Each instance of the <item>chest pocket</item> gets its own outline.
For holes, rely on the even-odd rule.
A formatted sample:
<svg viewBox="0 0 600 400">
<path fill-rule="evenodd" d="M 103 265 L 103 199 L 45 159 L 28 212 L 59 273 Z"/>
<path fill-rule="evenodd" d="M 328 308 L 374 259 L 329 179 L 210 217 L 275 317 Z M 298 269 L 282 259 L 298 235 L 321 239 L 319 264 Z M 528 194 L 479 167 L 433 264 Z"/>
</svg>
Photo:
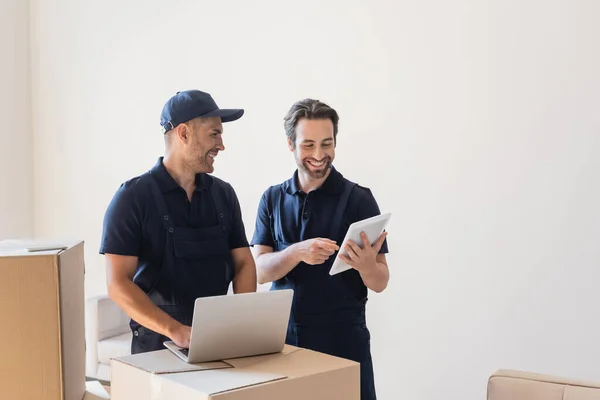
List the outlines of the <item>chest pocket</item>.
<svg viewBox="0 0 600 400">
<path fill-rule="evenodd" d="M 173 235 L 173 240 L 174 254 L 176 258 L 200 260 L 222 256 L 228 254 L 230 250 L 229 246 L 228 231 L 225 225 L 218 225 L 213 227 L 196 229 L 184 228 L 175 228 Z"/>
</svg>

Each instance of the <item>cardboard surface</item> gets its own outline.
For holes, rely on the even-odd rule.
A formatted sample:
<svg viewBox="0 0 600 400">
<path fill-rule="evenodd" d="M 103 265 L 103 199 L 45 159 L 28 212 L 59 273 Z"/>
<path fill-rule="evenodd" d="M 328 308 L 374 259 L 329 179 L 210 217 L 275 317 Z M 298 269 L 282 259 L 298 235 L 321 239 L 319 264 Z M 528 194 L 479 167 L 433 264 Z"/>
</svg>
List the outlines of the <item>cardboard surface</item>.
<svg viewBox="0 0 600 400">
<path fill-rule="evenodd" d="M 160 400 L 174 399 L 183 400 L 234 400 L 295 399 L 328 400 L 336 399 L 351 400 L 360 400 L 360 368 L 358 363 L 312 351 L 288 346 L 280 353 L 251 357 L 223 360 L 229 368 L 209 369 L 182 371 L 175 360 L 180 359 L 168 350 L 111 359 L 111 399 L 116 400 L 124 400 L 134 398 Z M 173 365 L 175 369 L 168 371 L 166 365 Z"/>
<path fill-rule="evenodd" d="M 164 379 L 170 382 L 185 386 L 206 395 L 212 395 L 264 383 L 278 380 L 286 378 L 286 376 L 278 373 L 257 371 L 252 369 L 244 369 L 233 368 L 225 370 L 208 370 L 192 373 L 179 373 L 164 375 Z"/>
<path fill-rule="evenodd" d="M 85 330 L 84 259 L 83 243 L 79 243 L 67 251 L 63 251 L 58 254 L 59 291 L 60 304 L 61 330 L 60 328 L 63 386 L 64 399 L 81 399 L 81 394 L 85 389 Z"/>
<path fill-rule="evenodd" d="M 14 399 L 59 400 L 81 400 L 85 392 L 85 355 L 83 297 L 84 282 L 83 243 L 70 244 L 66 250 L 54 250 L 39 252 L 30 252 L 26 250 L 27 243 L 19 241 L 0 241 L 0 338 L 0 374 L 3 385 L 3 397 Z"/>
<path fill-rule="evenodd" d="M 126 356 L 118 359 L 123 363 L 134 366 L 142 370 L 153 374 L 157 374 L 206 370 L 228 368 L 232 368 L 231 365 L 221 361 L 205 363 L 189 364 L 177 357 L 176 358 L 170 350 L 166 349 L 157 351 Z"/>
</svg>

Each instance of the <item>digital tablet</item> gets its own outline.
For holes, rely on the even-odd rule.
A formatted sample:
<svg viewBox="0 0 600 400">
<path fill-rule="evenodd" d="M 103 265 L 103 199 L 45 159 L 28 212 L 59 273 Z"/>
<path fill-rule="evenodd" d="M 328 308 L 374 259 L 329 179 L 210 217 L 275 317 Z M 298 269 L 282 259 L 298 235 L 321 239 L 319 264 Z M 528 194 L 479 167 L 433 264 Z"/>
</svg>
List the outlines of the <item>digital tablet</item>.
<svg viewBox="0 0 600 400">
<path fill-rule="evenodd" d="M 343 241 L 339 251 L 330 270 L 329 274 L 334 275 L 345 271 L 352 268 L 352 267 L 346 264 L 339 256 L 340 254 L 347 255 L 347 253 L 344 248 L 349 239 L 353 241 L 361 248 L 363 247 L 363 241 L 360 235 L 362 231 L 366 233 L 369 242 L 372 246 L 384 231 L 391 216 L 391 212 L 385 214 L 379 215 L 366 219 L 351 224 Z"/>
</svg>

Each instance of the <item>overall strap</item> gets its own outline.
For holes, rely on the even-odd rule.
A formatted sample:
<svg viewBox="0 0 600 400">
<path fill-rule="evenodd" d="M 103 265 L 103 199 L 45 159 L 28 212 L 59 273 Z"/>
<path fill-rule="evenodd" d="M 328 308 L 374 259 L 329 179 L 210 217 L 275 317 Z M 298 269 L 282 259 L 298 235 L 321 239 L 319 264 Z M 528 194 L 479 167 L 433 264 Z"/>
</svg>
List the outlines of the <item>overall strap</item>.
<svg viewBox="0 0 600 400">
<path fill-rule="evenodd" d="M 344 179 L 344 183 L 342 193 L 337 205 L 336 211 L 333 218 L 331 222 L 331 229 L 329 238 L 336 241 L 340 246 L 343 239 L 343 235 L 341 235 L 341 230 L 342 224 L 348 201 L 350 197 L 352 191 L 357 184 L 346 179 Z"/>
<path fill-rule="evenodd" d="M 270 187 L 267 193 L 269 212 L 272 236 L 273 241 L 276 241 L 277 237 L 276 238 L 275 232 L 282 232 L 281 219 L 280 208 L 281 210 L 281 195 L 282 189 L 278 186 L 276 187 Z"/>
<path fill-rule="evenodd" d="M 153 176 L 150 170 L 147 175 L 147 180 L 149 184 L 152 195 L 155 202 L 162 217 L 161 219 L 166 230 L 171 233 L 173 232 L 173 228 L 174 226 L 169 215 L 168 209 L 166 203 L 158 185 L 156 178 Z"/>
</svg>

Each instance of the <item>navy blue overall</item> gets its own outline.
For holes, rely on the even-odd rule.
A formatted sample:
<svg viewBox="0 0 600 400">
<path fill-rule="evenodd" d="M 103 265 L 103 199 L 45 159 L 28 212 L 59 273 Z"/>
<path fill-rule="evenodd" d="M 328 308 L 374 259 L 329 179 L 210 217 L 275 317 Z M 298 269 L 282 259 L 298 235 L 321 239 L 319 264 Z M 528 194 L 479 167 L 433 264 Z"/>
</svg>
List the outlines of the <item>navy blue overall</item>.
<svg viewBox="0 0 600 400">
<path fill-rule="evenodd" d="M 209 190 L 219 217 L 219 224 L 208 228 L 189 228 L 174 226 L 164 199 L 157 182 L 150 171 L 141 178 L 147 182 L 161 217 L 167 235 L 163 260 L 159 271 L 142 271 L 134 277 L 134 282 L 148 295 L 152 302 L 180 323 L 191 326 L 195 298 L 226 294 L 234 274 L 233 263 L 229 243 L 229 224 L 232 218 L 222 206 L 227 202 L 221 196 L 218 190 Z M 132 354 L 164 349 L 163 342 L 170 339 L 146 328 L 132 320 L 130 324 L 133 332 Z"/>
<path fill-rule="evenodd" d="M 366 325 L 365 312 L 366 300 L 358 288 L 362 287 L 362 279 L 357 271 L 352 269 L 333 276 L 328 274 L 335 257 L 335 253 L 322 265 L 311 265 L 301 262 L 283 278 L 273 282 L 271 290 L 290 288 L 294 289 L 294 296 L 286 340 L 288 344 L 352 360 L 360 363 L 361 389 L 361 400 L 376 400 L 372 360 L 370 350 L 370 333 Z M 342 230 L 342 224 L 347 203 L 351 193 L 356 184 L 344 179 L 343 191 L 330 223 L 331 229 L 329 238 L 336 241 L 340 246 L 345 234 Z M 283 236 L 281 224 L 281 210 L 284 206 L 280 190 L 271 190 L 270 193 L 273 210 L 271 223 L 274 236 L 276 251 L 281 251 L 292 245 Z"/>
</svg>

